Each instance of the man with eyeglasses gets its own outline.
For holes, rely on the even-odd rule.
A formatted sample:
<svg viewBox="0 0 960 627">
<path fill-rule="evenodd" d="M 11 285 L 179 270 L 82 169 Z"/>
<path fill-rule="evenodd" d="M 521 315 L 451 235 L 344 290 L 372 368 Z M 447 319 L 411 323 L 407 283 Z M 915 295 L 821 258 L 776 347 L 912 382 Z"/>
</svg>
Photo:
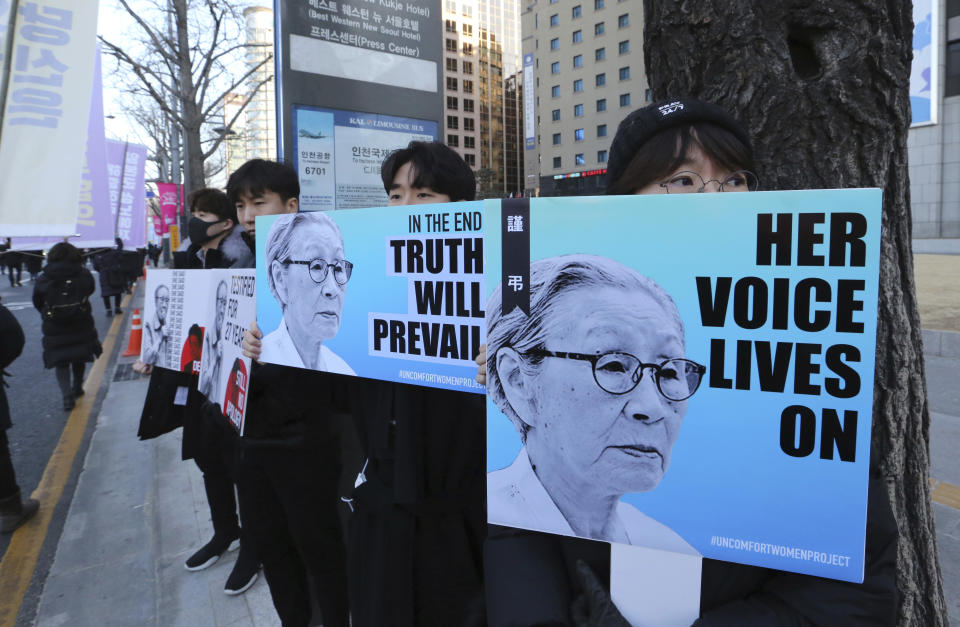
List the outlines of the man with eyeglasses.
<svg viewBox="0 0 960 627">
<path fill-rule="evenodd" d="M 266 243 L 267 283 L 283 312 L 283 317 L 277 329 L 264 337 L 261 358 L 263 362 L 342 374 L 355 374 L 348 364 L 325 345 L 323 341 L 334 337 L 339 330 L 347 283 L 352 273 L 352 264 L 344 259 L 344 244 L 338 225 L 324 213 L 314 212 L 281 216 L 272 225 Z"/>
<path fill-rule="evenodd" d="M 164 328 L 170 299 L 168 286 L 160 284 L 154 292 L 154 317 L 143 327 L 142 351 L 143 363 L 153 365 L 168 367 L 166 354 L 169 341 L 169 329 Z"/>
</svg>

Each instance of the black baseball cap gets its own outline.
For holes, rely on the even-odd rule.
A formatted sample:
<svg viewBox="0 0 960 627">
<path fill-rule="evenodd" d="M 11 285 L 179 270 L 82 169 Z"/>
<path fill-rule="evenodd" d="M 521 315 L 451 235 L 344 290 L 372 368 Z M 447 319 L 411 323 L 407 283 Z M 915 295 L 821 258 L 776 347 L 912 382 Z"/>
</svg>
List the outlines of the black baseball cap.
<svg viewBox="0 0 960 627">
<path fill-rule="evenodd" d="M 673 127 L 703 122 L 711 123 L 727 130 L 749 148 L 751 144 L 749 136 L 743 126 L 725 110 L 716 105 L 691 98 L 681 98 L 656 102 L 629 114 L 619 125 L 609 150 L 606 179 L 608 187 L 621 176 L 640 146 L 661 131 Z"/>
</svg>

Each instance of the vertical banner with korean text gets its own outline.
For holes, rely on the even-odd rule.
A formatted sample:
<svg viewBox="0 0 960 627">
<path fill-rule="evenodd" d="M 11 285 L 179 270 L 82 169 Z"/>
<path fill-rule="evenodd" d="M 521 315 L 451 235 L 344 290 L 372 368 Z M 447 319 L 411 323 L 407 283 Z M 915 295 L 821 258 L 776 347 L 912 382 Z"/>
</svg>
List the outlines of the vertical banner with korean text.
<svg viewBox="0 0 960 627">
<path fill-rule="evenodd" d="M 145 224 L 145 190 L 144 181 L 147 150 L 145 146 L 114 140 L 107 140 L 107 166 L 111 205 L 115 222 L 115 235 L 123 240 L 125 248 L 130 249 L 146 246 Z"/>
<path fill-rule="evenodd" d="M 5 180 L 13 183 L 0 186 L 0 229 L 8 236 L 66 236 L 75 233 L 84 149 L 90 110 L 90 92 L 93 82 L 98 0 L 22 0 L 19 5 L 13 41 L 13 52 L 0 136 L 0 168 Z M 51 173 L 56 176 L 57 184 L 50 184 Z"/>
</svg>

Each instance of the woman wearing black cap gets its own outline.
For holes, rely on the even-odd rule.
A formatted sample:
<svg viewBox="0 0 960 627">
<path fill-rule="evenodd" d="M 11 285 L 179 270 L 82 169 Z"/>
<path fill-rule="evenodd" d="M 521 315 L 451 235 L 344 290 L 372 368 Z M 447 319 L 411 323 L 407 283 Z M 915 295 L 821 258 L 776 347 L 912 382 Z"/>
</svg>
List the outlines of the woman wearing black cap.
<svg viewBox="0 0 960 627">
<path fill-rule="evenodd" d="M 708 559 L 703 559 L 699 618 L 695 626 L 773 625 L 894 624 L 896 607 L 895 582 L 897 531 L 884 486 L 878 478 L 870 480 L 864 584 L 856 584 Z M 614 195 L 703 192 L 753 191 L 759 188 L 749 134 L 730 114 L 715 105 L 688 98 L 654 103 L 629 115 L 620 124 L 609 151 L 606 194 Z M 485 556 L 489 625 L 517 624 L 511 620 L 518 603 L 523 602 L 528 622 L 556 620 L 558 624 L 574 624 L 625 625 L 596 576 L 609 574 L 609 547 L 579 539 L 491 526 Z M 486 352 L 484 346 L 478 356 L 478 382 L 486 382 Z M 556 583 L 559 571 L 566 571 L 566 582 Z"/>
</svg>

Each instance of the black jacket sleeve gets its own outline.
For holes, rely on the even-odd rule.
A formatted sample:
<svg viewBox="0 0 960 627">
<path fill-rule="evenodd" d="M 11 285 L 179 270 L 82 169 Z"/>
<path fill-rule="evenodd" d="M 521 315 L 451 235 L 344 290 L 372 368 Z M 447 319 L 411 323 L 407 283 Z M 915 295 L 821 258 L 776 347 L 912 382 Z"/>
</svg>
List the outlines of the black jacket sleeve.
<svg viewBox="0 0 960 627">
<path fill-rule="evenodd" d="M 0 304 L 0 371 L 10 365 L 21 353 L 25 343 L 25 337 L 22 328 L 19 323 L 10 311 L 4 306 Z"/>
</svg>

